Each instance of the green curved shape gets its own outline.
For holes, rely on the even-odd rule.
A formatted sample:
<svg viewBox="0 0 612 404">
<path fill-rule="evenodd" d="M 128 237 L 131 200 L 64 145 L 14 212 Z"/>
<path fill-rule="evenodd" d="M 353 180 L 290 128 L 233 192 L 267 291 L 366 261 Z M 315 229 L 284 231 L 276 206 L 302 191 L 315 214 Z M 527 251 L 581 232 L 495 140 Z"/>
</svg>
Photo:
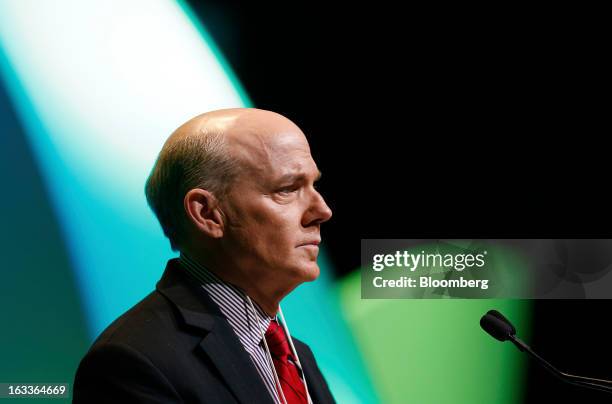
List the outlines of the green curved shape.
<svg viewBox="0 0 612 404">
<path fill-rule="evenodd" d="M 531 302 L 524 300 L 458 300 L 377 299 L 365 300 L 360 298 L 361 288 L 360 273 L 354 273 L 343 281 L 340 291 L 343 311 L 359 347 L 365 359 L 376 389 L 383 403 L 456 404 L 490 403 L 503 404 L 522 403 L 524 391 L 526 358 L 510 344 L 501 344 L 481 330 L 479 324 L 480 317 L 490 309 L 496 309 L 503 313 L 521 330 L 528 330 L 530 315 Z M 523 333 L 521 337 L 527 340 L 529 336 Z"/>
</svg>

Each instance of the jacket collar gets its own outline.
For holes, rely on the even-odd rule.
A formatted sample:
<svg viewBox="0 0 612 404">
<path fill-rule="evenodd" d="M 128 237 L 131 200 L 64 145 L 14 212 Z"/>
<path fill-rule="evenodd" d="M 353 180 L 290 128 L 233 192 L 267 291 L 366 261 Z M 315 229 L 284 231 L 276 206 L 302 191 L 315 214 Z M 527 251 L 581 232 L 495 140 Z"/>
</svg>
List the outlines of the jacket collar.
<svg viewBox="0 0 612 404">
<path fill-rule="evenodd" d="M 182 322 L 188 326 L 198 330 L 203 334 L 199 347 L 210 359 L 219 371 L 239 402 L 248 403 L 256 402 L 267 403 L 274 402 L 265 386 L 250 357 L 243 347 L 226 319 L 197 282 L 184 271 L 177 258 L 169 261 L 162 277 L 156 287 L 157 291 L 168 299 L 176 309 Z"/>
</svg>

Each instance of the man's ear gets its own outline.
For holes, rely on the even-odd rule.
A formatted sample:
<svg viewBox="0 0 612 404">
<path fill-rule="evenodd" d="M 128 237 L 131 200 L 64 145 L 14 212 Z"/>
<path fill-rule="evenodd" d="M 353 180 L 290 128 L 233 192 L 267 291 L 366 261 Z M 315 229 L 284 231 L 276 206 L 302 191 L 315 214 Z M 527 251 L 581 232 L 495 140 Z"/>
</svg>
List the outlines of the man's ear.
<svg viewBox="0 0 612 404">
<path fill-rule="evenodd" d="M 196 188 L 188 191 L 184 198 L 184 208 L 189 222 L 195 226 L 201 232 L 212 238 L 219 238 L 223 236 L 224 225 L 222 216 L 218 205 L 218 201 L 211 192 L 203 189 Z"/>
</svg>

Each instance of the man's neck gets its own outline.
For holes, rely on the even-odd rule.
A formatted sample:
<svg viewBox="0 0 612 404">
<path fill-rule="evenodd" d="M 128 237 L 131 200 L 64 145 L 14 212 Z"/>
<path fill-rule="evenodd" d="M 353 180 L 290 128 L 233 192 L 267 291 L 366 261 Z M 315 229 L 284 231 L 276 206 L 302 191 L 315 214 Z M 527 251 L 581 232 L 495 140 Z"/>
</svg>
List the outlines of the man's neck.
<svg viewBox="0 0 612 404">
<path fill-rule="evenodd" d="M 279 309 L 280 302 L 286 294 L 270 291 L 261 290 L 255 286 L 264 282 L 258 282 L 254 280 L 245 279 L 234 271 L 226 270 L 221 270 L 221 266 L 196 254 L 188 252 L 181 252 L 181 256 L 187 256 L 189 260 L 204 268 L 208 271 L 212 273 L 224 282 L 228 283 L 240 289 L 256 303 L 265 313 L 271 317 L 275 317 Z"/>
</svg>

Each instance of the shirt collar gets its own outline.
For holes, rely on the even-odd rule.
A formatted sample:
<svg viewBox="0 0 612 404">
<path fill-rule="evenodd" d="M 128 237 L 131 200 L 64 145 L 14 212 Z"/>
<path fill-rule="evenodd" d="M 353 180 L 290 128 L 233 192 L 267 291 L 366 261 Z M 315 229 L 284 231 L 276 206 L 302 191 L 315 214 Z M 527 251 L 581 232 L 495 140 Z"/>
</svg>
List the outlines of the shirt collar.
<svg viewBox="0 0 612 404">
<path fill-rule="evenodd" d="M 247 296 L 242 289 L 223 280 L 187 255 L 181 252 L 179 260 L 183 267 L 192 277 L 196 279 L 218 306 L 235 332 L 244 347 L 250 354 L 262 344 L 262 334 L 266 331 L 274 317 L 268 316 L 254 300 L 252 307 L 248 301 Z"/>
</svg>

